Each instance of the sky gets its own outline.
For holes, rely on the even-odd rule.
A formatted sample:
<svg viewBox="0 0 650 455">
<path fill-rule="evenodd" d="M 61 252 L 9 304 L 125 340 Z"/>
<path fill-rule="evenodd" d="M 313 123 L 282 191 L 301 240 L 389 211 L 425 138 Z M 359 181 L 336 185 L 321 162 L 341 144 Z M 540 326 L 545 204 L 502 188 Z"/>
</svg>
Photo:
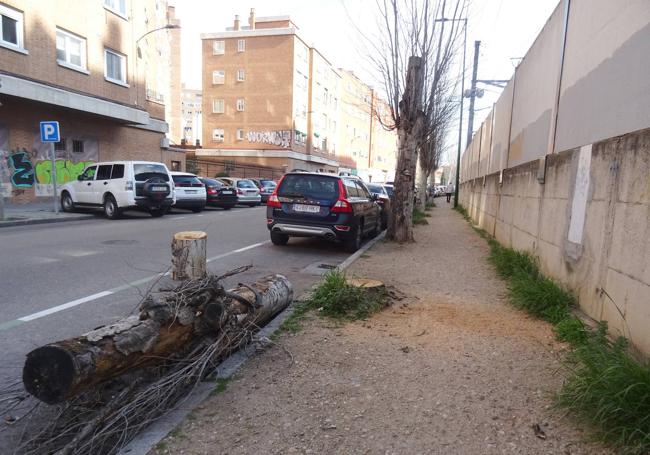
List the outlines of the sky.
<svg viewBox="0 0 650 455">
<path fill-rule="evenodd" d="M 181 39 L 182 81 L 188 88 L 201 88 L 201 33 L 223 31 L 233 23 L 234 17 L 238 13 L 243 24 L 247 23 L 250 8 L 255 8 L 257 16 L 291 15 L 292 20 L 299 28 L 298 33 L 312 45 L 320 50 L 334 66 L 352 70 L 370 85 L 377 85 L 377 78 L 359 46 L 359 29 L 365 33 L 375 30 L 374 12 L 376 8 L 376 0 L 247 0 L 170 0 L 170 4 L 176 6 L 176 15 L 181 21 Z M 475 40 L 480 40 L 478 79 L 510 79 L 519 58 L 523 57 L 560 0 L 470 0 L 467 41 L 466 88 L 470 82 Z M 483 97 L 476 100 L 474 130 L 478 129 L 501 92 L 497 87 L 482 86 L 485 90 Z"/>
</svg>

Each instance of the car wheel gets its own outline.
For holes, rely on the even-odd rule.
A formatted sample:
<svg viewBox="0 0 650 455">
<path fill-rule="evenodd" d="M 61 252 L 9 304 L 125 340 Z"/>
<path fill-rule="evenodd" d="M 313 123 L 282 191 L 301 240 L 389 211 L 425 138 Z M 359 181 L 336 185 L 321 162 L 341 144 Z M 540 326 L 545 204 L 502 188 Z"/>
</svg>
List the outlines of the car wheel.
<svg viewBox="0 0 650 455">
<path fill-rule="evenodd" d="M 116 202 L 113 196 L 109 194 L 105 198 L 103 209 L 105 214 L 108 219 L 114 220 L 120 218 L 120 212 Z"/>
<path fill-rule="evenodd" d="M 150 210 L 150 215 L 155 218 L 162 217 L 166 212 L 167 211 L 163 208 L 159 209 Z"/>
<path fill-rule="evenodd" d="M 199 213 L 203 211 L 204 207 L 195 207 L 197 208 L 192 208 L 192 212 L 197 213 Z"/>
<path fill-rule="evenodd" d="M 289 239 L 288 235 L 281 234 L 279 233 L 271 232 L 270 236 L 271 240 L 271 241 L 274 245 L 283 246 L 287 244 Z"/>
<path fill-rule="evenodd" d="M 363 236 L 363 226 L 361 223 L 357 228 L 354 236 L 352 239 L 345 241 L 344 246 L 346 251 L 353 253 L 357 251 L 361 247 Z"/>
<path fill-rule="evenodd" d="M 225 206 L 224 205 L 223 210 L 230 210 L 234 207 L 232 206 Z"/>
<path fill-rule="evenodd" d="M 70 212 L 74 211 L 75 208 L 74 203 L 69 193 L 68 192 L 64 192 L 61 197 L 61 205 L 63 212 Z"/>
</svg>

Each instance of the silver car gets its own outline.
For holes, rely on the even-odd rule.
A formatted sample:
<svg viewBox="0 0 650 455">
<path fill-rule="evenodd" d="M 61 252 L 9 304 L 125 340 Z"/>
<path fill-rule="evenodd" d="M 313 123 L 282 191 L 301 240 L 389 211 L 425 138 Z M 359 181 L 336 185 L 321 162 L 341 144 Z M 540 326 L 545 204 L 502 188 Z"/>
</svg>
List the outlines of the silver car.
<svg viewBox="0 0 650 455">
<path fill-rule="evenodd" d="M 221 177 L 220 179 L 236 189 L 238 200 L 238 204 L 245 205 L 252 207 L 257 206 L 261 204 L 261 198 L 260 191 L 254 183 L 250 179 L 230 178 Z"/>
</svg>

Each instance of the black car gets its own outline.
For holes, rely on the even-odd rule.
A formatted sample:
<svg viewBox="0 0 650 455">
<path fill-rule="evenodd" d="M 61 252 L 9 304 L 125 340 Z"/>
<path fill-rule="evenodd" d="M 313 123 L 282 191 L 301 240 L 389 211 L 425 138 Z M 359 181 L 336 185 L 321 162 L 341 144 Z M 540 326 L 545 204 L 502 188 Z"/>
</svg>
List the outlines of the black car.
<svg viewBox="0 0 650 455">
<path fill-rule="evenodd" d="M 267 203 L 268 199 L 273 193 L 277 185 L 275 181 L 267 179 L 249 179 L 257 186 L 260 191 L 261 201 L 263 203 Z"/>
<path fill-rule="evenodd" d="M 388 218 L 390 210 L 390 196 L 384 186 L 380 184 L 374 183 L 369 183 L 365 185 L 371 193 L 377 197 L 377 202 L 380 206 L 381 212 L 380 211 L 382 229 L 386 229 L 388 225 Z"/>
<path fill-rule="evenodd" d="M 267 223 L 272 243 L 276 245 L 285 245 L 291 237 L 318 237 L 343 242 L 348 251 L 356 251 L 361 245 L 363 237 L 377 235 L 381 229 L 380 209 L 376 200 L 361 181 L 343 176 L 300 172 L 286 174 L 280 181 L 275 191 L 269 198 L 267 204 Z"/>
<path fill-rule="evenodd" d="M 236 190 L 221 180 L 208 178 L 199 178 L 204 184 L 206 188 L 206 199 L 207 197 L 206 205 L 217 207 L 221 207 L 225 210 L 229 210 L 236 205 L 238 200 Z"/>
</svg>

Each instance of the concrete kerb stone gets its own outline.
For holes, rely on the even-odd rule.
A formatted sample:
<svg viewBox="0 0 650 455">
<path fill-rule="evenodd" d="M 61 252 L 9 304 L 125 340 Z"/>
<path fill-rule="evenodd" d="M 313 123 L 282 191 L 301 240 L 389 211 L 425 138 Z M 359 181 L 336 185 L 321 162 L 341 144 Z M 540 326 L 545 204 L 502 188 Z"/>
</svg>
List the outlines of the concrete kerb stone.
<svg viewBox="0 0 650 455">
<path fill-rule="evenodd" d="M 4 220 L 0 220 L 0 228 L 7 227 L 11 227 L 28 225 L 45 224 L 84 220 L 96 218 L 96 216 L 92 214 L 86 214 L 82 215 L 66 215 L 65 217 L 55 218 L 57 217 L 39 218 L 16 219 Z"/>
<path fill-rule="evenodd" d="M 207 381 L 198 384 L 192 393 L 180 402 L 175 409 L 159 419 L 141 433 L 131 442 L 118 452 L 118 455 L 146 455 L 158 443 L 164 438 L 186 418 L 188 414 L 198 407 L 210 394 L 216 388 L 216 382 Z M 244 347 L 230 356 L 219 365 L 216 370 L 216 378 L 227 379 L 234 375 L 255 353 Z M 294 307 L 290 305 L 257 333 L 256 337 L 263 340 L 270 338 L 281 326 L 284 322 L 294 311 Z M 385 230 L 376 237 L 367 242 L 356 252 L 350 256 L 337 267 L 338 270 L 345 270 L 362 255 L 377 243 L 385 238 Z M 309 292 L 301 294 L 299 298 L 293 300 L 304 300 L 309 297 Z"/>
</svg>

